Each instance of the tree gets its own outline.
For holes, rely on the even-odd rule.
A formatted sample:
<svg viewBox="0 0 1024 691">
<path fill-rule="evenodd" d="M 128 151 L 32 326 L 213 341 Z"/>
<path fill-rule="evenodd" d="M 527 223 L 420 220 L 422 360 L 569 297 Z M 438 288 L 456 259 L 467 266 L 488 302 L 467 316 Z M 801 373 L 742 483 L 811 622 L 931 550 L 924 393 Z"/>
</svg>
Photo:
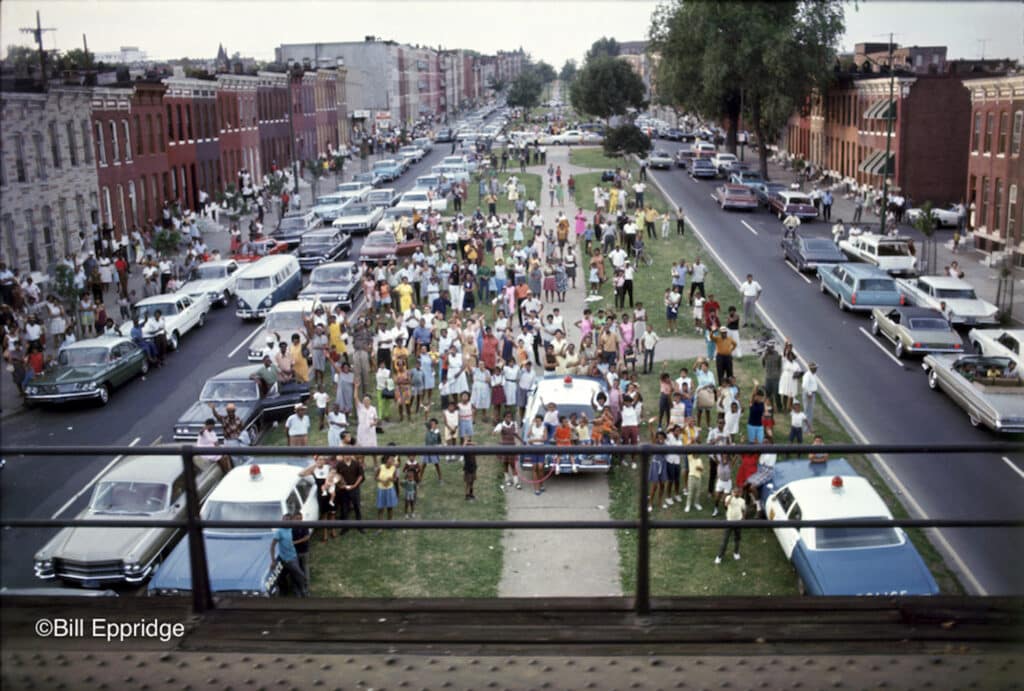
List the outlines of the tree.
<svg viewBox="0 0 1024 691">
<path fill-rule="evenodd" d="M 570 89 L 570 98 L 573 106 L 577 111 L 608 120 L 612 115 L 624 115 L 629 108 L 642 109 L 646 104 L 646 87 L 641 79 L 626 62 L 617 58 L 603 56 L 588 61 L 579 72 Z"/>
<path fill-rule="evenodd" d="M 593 43 L 591 47 L 587 52 L 585 56 L 585 64 L 600 57 L 617 57 L 620 53 L 620 47 L 615 38 L 602 37 Z"/>
<path fill-rule="evenodd" d="M 932 214 L 932 204 L 929 200 L 920 206 L 921 213 L 914 220 L 912 224 L 925 237 L 918 258 L 918 268 L 922 274 L 934 274 L 936 261 L 936 246 L 934 235 L 938 224 Z"/>
<path fill-rule="evenodd" d="M 842 0 L 792 0 L 776 2 L 710 3 L 680 0 L 674 5 L 661 5 L 654 13 L 650 34 L 650 48 L 661 55 L 657 78 L 661 96 L 707 118 L 723 117 L 728 123 L 726 146 L 735 152 L 738 126 L 741 115 L 746 116 L 759 141 L 766 145 L 776 140 L 792 112 L 816 90 L 823 91 L 832 80 L 838 40 L 844 29 Z M 767 173 L 767 145 L 759 148 L 762 175 Z"/>
<path fill-rule="evenodd" d="M 172 229 L 170 230 L 162 229 L 155 234 L 153 240 L 153 247 L 161 257 L 167 257 L 175 256 L 178 252 L 182 243 L 182 235 L 176 230 Z"/>
<path fill-rule="evenodd" d="M 603 147 L 606 155 L 615 157 L 632 154 L 645 155 L 650 151 L 651 141 L 645 133 L 633 124 L 630 124 L 610 129 L 604 138 Z"/>
<path fill-rule="evenodd" d="M 549 64 L 543 61 L 539 61 L 532 66 L 531 68 L 536 74 L 542 84 L 546 84 L 555 81 L 557 74 L 553 67 Z"/>
<path fill-rule="evenodd" d="M 319 180 L 326 175 L 324 170 L 322 160 L 315 159 L 309 159 L 303 162 L 303 167 L 310 175 L 312 179 L 311 183 L 312 191 L 312 195 L 315 200 L 318 195 Z"/>
<path fill-rule="evenodd" d="M 578 69 L 576 61 L 568 58 L 562 67 L 559 73 L 559 77 L 562 82 L 569 84 L 573 81 L 577 73 Z"/>
<path fill-rule="evenodd" d="M 524 69 L 510 86 L 506 99 L 508 106 L 522 108 L 528 110 L 535 107 L 539 104 L 543 85 L 542 81 L 533 69 Z"/>
</svg>

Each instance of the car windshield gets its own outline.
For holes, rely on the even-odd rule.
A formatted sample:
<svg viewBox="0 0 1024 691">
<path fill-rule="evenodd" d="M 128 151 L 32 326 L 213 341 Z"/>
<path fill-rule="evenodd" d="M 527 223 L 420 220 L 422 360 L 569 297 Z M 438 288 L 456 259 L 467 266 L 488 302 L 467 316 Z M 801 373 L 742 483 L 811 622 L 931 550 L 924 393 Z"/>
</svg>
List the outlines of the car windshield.
<svg viewBox="0 0 1024 691">
<path fill-rule="evenodd" d="M 58 357 L 58 363 L 62 366 L 95 366 L 104 364 L 107 361 L 109 350 L 103 347 L 87 347 L 85 348 L 71 348 L 62 350 Z"/>
<path fill-rule="evenodd" d="M 805 246 L 807 250 L 818 251 L 828 251 L 835 250 L 834 244 L 829 240 L 822 238 L 812 238 L 805 240 Z"/>
<path fill-rule="evenodd" d="M 709 167 L 707 168 L 713 167 L 710 161 L 706 159 L 698 159 L 694 161 L 694 167 Z"/>
<path fill-rule="evenodd" d="M 340 267 L 318 267 L 311 273 L 310 284 L 343 284 L 350 280 L 353 273 L 352 268 L 347 266 Z"/>
<path fill-rule="evenodd" d="M 360 204 L 352 204 L 347 207 L 346 208 L 342 215 L 345 216 L 366 215 L 372 212 L 372 207 L 367 204 L 358 203 Z"/>
<path fill-rule="evenodd" d="M 388 234 L 380 233 L 382 234 L 368 236 L 364 242 L 364 246 L 373 245 L 378 245 L 383 246 L 396 244 L 394 236 L 389 233 Z"/>
<path fill-rule="evenodd" d="M 267 289 L 271 287 L 271 279 L 268 275 L 261 277 L 245 277 L 239 278 L 236 285 L 236 289 L 240 291 Z"/>
<path fill-rule="evenodd" d="M 895 283 L 890 279 L 879 278 L 877 279 L 868 278 L 860 280 L 859 289 L 865 291 L 895 291 Z"/>
<path fill-rule="evenodd" d="M 407 193 L 403 198 L 404 201 L 422 201 L 424 202 L 429 201 L 427 195 L 423 193 Z"/>
<path fill-rule="evenodd" d="M 215 380 L 206 382 L 200 395 L 200 400 L 204 402 L 229 401 L 253 401 L 259 398 L 259 391 L 257 383 L 251 380 L 239 381 L 219 381 Z"/>
<path fill-rule="evenodd" d="M 223 277 L 227 276 L 227 267 L 224 265 L 216 265 L 214 266 L 200 266 L 195 269 L 193 273 L 193 278 L 198 280 L 223 278 Z"/>
<path fill-rule="evenodd" d="M 391 168 L 395 165 L 395 161 L 383 161 L 375 163 L 373 167 L 374 170 L 384 169 Z"/>
<path fill-rule="evenodd" d="M 171 302 L 165 303 L 153 303 L 142 305 L 136 305 L 134 309 L 134 316 L 138 319 L 144 321 L 155 314 L 155 312 L 160 311 L 163 317 L 167 317 L 177 314 L 177 308 L 175 303 Z"/>
<path fill-rule="evenodd" d="M 971 288 L 938 288 L 936 291 L 936 297 L 947 299 L 967 299 L 971 300 L 976 299 L 975 291 Z"/>
<path fill-rule="evenodd" d="M 909 328 L 913 330 L 924 330 L 949 331 L 949 324 L 943 319 L 932 317 L 922 317 L 920 318 L 913 318 L 909 320 Z"/>
<path fill-rule="evenodd" d="M 882 243 L 877 246 L 877 256 L 910 256 L 909 247 L 903 243 Z"/>
<path fill-rule="evenodd" d="M 266 318 L 264 327 L 268 332 L 291 330 L 304 330 L 303 315 L 302 311 L 293 311 L 281 311 L 271 312 Z"/>
<path fill-rule="evenodd" d="M 668 152 L 662 151 L 657 151 L 653 154 L 655 158 L 668 158 L 669 156 Z"/>
<path fill-rule="evenodd" d="M 806 197 L 791 196 L 788 200 L 787 204 L 798 205 L 811 205 L 810 199 Z"/>
<path fill-rule="evenodd" d="M 862 548 L 891 546 L 900 544 L 901 540 L 895 529 L 891 528 L 826 527 L 828 528 L 815 528 L 815 547 L 820 550 Z"/>
<path fill-rule="evenodd" d="M 416 185 L 422 187 L 432 187 L 438 184 L 439 179 L 435 176 L 430 176 L 428 177 L 421 177 L 416 179 Z"/>
<path fill-rule="evenodd" d="M 319 249 L 332 246 L 335 242 L 335 236 L 331 235 L 319 235 L 315 236 L 307 236 L 302 239 L 300 245 L 300 250 Z"/>
<path fill-rule="evenodd" d="M 119 481 L 102 481 L 97 484 L 90 502 L 90 508 L 93 512 L 108 513 L 149 513 L 163 510 L 167 506 L 168 494 L 168 487 L 163 483 Z"/>
<path fill-rule="evenodd" d="M 300 230 L 306 227 L 305 218 L 296 216 L 294 217 L 286 217 L 282 218 L 279 227 L 279 231 Z"/>
<path fill-rule="evenodd" d="M 277 521 L 281 519 L 283 511 L 280 502 L 228 502 L 211 500 L 204 505 L 202 511 L 203 520 L 220 521 Z M 270 528 L 217 528 L 216 531 L 243 532 L 268 532 Z"/>
</svg>

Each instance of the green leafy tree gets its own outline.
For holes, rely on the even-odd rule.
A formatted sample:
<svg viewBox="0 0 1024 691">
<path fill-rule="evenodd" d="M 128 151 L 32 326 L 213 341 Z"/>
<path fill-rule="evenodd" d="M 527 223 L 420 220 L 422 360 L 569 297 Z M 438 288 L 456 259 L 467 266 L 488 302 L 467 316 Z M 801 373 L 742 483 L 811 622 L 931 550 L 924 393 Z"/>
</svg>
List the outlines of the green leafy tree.
<svg viewBox="0 0 1024 691">
<path fill-rule="evenodd" d="M 506 100 L 509 106 L 521 108 L 528 110 L 539 105 L 543 83 L 534 70 L 526 69 L 511 83 Z"/>
<path fill-rule="evenodd" d="M 728 126 L 726 144 L 730 151 L 736 150 L 738 122 L 743 114 L 760 143 L 769 144 L 776 140 L 793 111 L 816 90 L 825 90 L 833 78 L 837 43 L 844 30 L 843 0 L 787 0 L 778 2 L 712 3 L 679 0 L 674 4 L 660 6 L 653 15 L 650 33 L 650 50 L 661 55 L 657 77 L 661 97 L 707 118 L 724 118 Z M 761 174 L 767 173 L 767 146 L 759 147 Z"/>
<path fill-rule="evenodd" d="M 918 261 L 918 267 L 922 273 L 935 274 L 935 269 L 937 249 L 934 236 L 937 226 L 936 220 L 932 215 L 933 204 L 927 201 L 920 206 L 921 212 L 914 220 L 912 224 L 924 237 Z"/>
<path fill-rule="evenodd" d="M 181 234 L 176 230 L 172 229 L 170 230 L 162 229 L 155 234 L 153 240 L 153 247 L 160 256 L 167 257 L 175 256 L 181 248 L 182 240 Z"/>
<path fill-rule="evenodd" d="M 75 285 L 73 269 L 64 263 L 57 263 L 54 268 L 54 272 L 52 286 L 52 292 L 60 298 L 66 307 L 71 308 L 75 306 L 80 295 Z"/>
<path fill-rule="evenodd" d="M 629 124 L 609 129 L 603 141 L 603 148 L 606 155 L 614 157 L 632 154 L 645 155 L 650 151 L 651 141 L 645 133 L 633 124 Z"/>
<path fill-rule="evenodd" d="M 566 84 L 570 84 L 574 79 L 578 71 L 578 67 L 576 61 L 572 59 L 568 59 L 563 65 L 559 73 L 560 80 Z"/>
<path fill-rule="evenodd" d="M 604 56 L 588 61 L 579 72 L 570 89 L 570 97 L 572 105 L 577 111 L 608 120 L 612 115 L 623 115 L 631 108 L 642 109 L 646 104 L 645 95 L 647 91 L 642 80 L 625 61 L 613 57 Z"/>
<path fill-rule="evenodd" d="M 309 174 L 311 178 L 312 195 L 315 200 L 318 195 L 319 180 L 326 175 L 322 162 L 318 159 L 309 159 L 303 162 L 303 167 Z"/>
<path fill-rule="evenodd" d="M 547 84 L 556 80 L 557 78 L 557 74 L 554 68 L 549 64 L 543 61 L 539 61 L 530 67 L 536 74 L 542 84 Z"/>
<path fill-rule="evenodd" d="M 82 70 L 94 68 L 97 66 L 94 55 L 80 48 L 76 48 L 63 52 L 59 58 L 59 66 L 61 70 Z"/>
<path fill-rule="evenodd" d="M 620 53 L 620 47 L 615 38 L 603 37 L 593 43 L 591 47 L 587 52 L 585 56 L 585 64 L 600 57 L 617 57 Z"/>
</svg>

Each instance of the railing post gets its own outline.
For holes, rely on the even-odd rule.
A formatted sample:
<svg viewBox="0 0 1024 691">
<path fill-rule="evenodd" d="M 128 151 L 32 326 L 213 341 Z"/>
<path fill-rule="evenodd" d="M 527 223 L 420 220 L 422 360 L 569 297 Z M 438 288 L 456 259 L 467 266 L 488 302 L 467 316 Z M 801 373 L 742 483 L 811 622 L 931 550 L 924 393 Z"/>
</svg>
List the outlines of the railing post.
<svg viewBox="0 0 1024 691">
<path fill-rule="evenodd" d="M 214 608 L 210 586 L 208 566 L 202 529 L 199 524 L 200 516 L 200 502 L 197 485 L 194 458 L 194 450 L 192 446 L 184 446 L 182 450 L 184 469 L 186 504 L 186 534 L 189 544 L 191 579 L 194 613 L 200 614 Z"/>
<path fill-rule="evenodd" d="M 644 615 L 650 613 L 649 554 L 649 514 L 647 510 L 649 489 L 648 475 L 649 471 L 649 450 L 647 445 L 640 446 L 641 454 L 639 494 L 639 499 L 638 503 L 640 515 L 639 524 L 635 603 L 635 610 L 637 614 Z"/>
</svg>

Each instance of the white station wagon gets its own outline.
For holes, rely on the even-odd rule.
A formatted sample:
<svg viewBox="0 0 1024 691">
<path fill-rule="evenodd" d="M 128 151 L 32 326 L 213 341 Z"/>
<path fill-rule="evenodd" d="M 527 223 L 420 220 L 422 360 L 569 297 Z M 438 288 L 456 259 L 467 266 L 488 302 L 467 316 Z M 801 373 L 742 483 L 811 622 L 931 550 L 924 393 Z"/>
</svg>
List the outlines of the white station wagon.
<svg viewBox="0 0 1024 691">
<path fill-rule="evenodd" d="M 932 308 L 944 312 L 953 324 L 973 325 L 978 324 L 996 324 L 998 311 L 996 306 L 978 297 L 973 287 L 964 280 L 947 276 L 923 276 L 915 279 L 900 279 L 897 283 L 902 293 L 916 306 Z"/>
<path fill-rule="evenodd" d="M 159 310 L 165 322 L 168 349 L 176 350 L 182 336 L 195 327 L 203 327 L 210 309 L 210 301 L 208 296 L 204 295 L 193 297 L 181 292 L 154 296 L 138 301 L 132 308 L 133 318 L 138 318 L 142 324 Z M 133 325 L 132 321 L 127 321 L 118 326 L 118 332 L 123 336 L 129 336 Z"/>
</svg>

